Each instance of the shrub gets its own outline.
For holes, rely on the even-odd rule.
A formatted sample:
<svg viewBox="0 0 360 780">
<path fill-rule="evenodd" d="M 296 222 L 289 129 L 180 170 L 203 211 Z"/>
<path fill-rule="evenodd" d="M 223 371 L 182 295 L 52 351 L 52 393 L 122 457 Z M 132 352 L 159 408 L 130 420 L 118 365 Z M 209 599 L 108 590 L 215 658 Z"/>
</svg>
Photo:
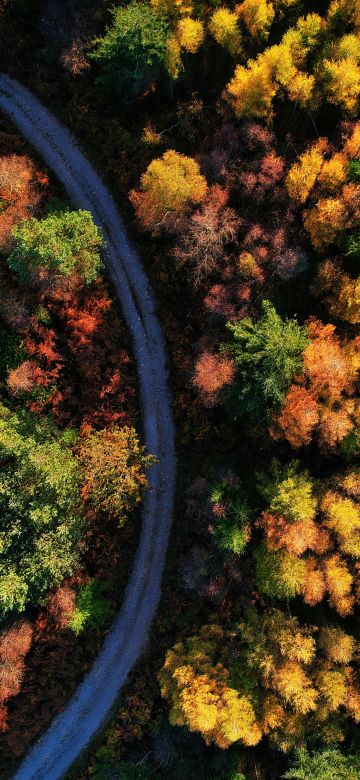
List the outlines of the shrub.
<svg viewBox="0 0 360 780">
<path fill-rule="evenodd" d="M 90 628 L 97 630 L 101 628 L 111 620 L 115 613 L 115 606 L 113 601 L 109 596 L 109 585 L 105 582 L 100 582 L 95 579 L 91 579 L 90 581 L 80 587 L 76 600 L 76 606 L 70 617 L 68 625 L 74 632 L 77 636 L 87 629 Z"/>
</svg>

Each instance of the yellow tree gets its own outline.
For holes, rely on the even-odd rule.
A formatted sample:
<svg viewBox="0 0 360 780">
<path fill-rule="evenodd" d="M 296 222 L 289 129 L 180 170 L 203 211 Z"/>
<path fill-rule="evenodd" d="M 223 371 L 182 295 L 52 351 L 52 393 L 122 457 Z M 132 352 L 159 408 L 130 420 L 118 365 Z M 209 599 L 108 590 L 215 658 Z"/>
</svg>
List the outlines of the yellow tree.
<svg viewBox="0 0 360 780">
<path fill-rule="evenodd" d="M 333 712 L 337 710 L 346 703 L 347 697 L 347 686 L 346 677 L 344 671 L 339 669 L 328 669 L 326 666 L 319 670 L 316 676 L 316 683 L 321 695 L 325 701 L 325 707 L 328 712 Z"/>
<path fill-rule="evenodd" d="M 331 310 L 335 315 L 348 322 L 354 325 L 360 324 L 360 276 L 352 278 L 347 274 L 342 274 L 337 292 L 331 300 Z"/>
<path fill-rule="evenodd" d="M 181 213 L 189 210 L 191 206 L 202 201 L 206 194 L 207 186 L 205 178 L 201 175 L 198 163 L 192 158 L 171 150 L 167 150 L 162 157 L 152 161 L 145 172 L 141 177 L 139 191 L 133 190 L 130 194 L 130 199 L 135 209 L 137 216 L 144 227 L 152 229 L 159 227 L 168 215 Z"/>
<path fill-rule="evenodd" d="M 204 24 L 200 21 L 187 16 L 179 20 L 176 29 L 176 38 L 181 48 L 191 53 L 195 53 L 203 42 L 204 36 Z"/>
<path fill-rule="evenodd" d="M 295 65 L 299 68 L 306 65 L 306 58 L 308 54 L 318 41 L 324 26 L 324 21 L 320 15 L 315 13 L 311 13 L 304 17 L 300 17 L 295 26 L 286 31 L 281 41 L 288 50 Z"/>
<path fill-rule="evenodd" d="M 121 428 L 114 427 L 94 432 L 83 441 L 79 449 L 79 456 L 82 467 L 82 497 L 97 509 L 117 519 L 119 524 L 123 524 L 127 512 L 131 511 L 140 501 L 144 490 L 147 485 L 146 469 L 153 461 L 153 457 L 145 454 L 144 448 L 140 443 L 135 429 L 125 426 Z"/>
<path fill-rule="evenodd" d="M 299 19 L 295 27 L 287 31 L 279 44 L 274 45 L 266 49 L 255 60 L 249 59 L 246 66 L 237 66 L 233 77 L 227 86 L 226 93 L 238 117 L 266 117 L 271 116 L 272 101 L 274 97 L 282 87 L 286 88 L 291 99 L 295 100 L 305 106 L 312 103 L 314 96 L 315 76 L 299 71 L 299 68 L 306 65 L 306 55 L 317 42 L 322 29 L 323 21 L 319 15 L 310 13 L 307 17 Z M 246 11 L 250 20 L 250 10 L 253 9 L 255 20 L 258 13 L 260 20 L 264 7 L 262 3 L 245 0 L 243 4 L 237 7 L 242 17 Z"/>
<path fill-rule="evenodd" d="M 322 252 L 330 246 L 336 239 L 339 234 L 347 226 L 347 209 L 341 197 L 335 197 L 331 198 L 320 198 L 315 205 L 304 213 L 304 225 L 310 236 L 311 241 L 314 247 L 317 251 Z"/>
<path fill-rule="evenodd" d="M 279 44 L 271 46 L 258 56 L 257 61 L 263 68 L 267 68 L 272 79 L 277 85 L 277 90 L 282 86 L 287 88 L 295 76 L 297 72 L 291 53 L 286 45 L 283 42 Z"/>
<path fill-rule="evenodd" d="M 245 668 L 257 681 L 257 685 L 263 689 L 265 730 L 270 733 L 288 731 L 291 726 L 290 718 L 307 714 L 315 710 L 318 694 L 311 677 L 311 670 L 316 648 L 311 628 L 301 627 L 297 619 L 286 615 L 278 610 L 269 610 L 261 616 L 252 609 L 245 620 L 240 626 L 241 639 L 248 645 L 245 654 Z"/>
<path fill-rule="evenodd" d="M 334 27 L 336 29 L 340 22 L 341 26 L 354 25 L 355 29 L 360 29 L 360 5 L 359 0 L 331 0 L 327 14 L 327 23 L 330 30 Z"/>
<path fill-rule="evenodd" d="M 316 107 L 317 99 L 315 93 L 315 77 L 311 74 L 309 74 L 299 71 L 294 76 L 287 85 L 287 90 L 289 97 L 293 102 L 298 103 L 301 108 L 311 107 Z"/>
<path fill-rule="evenodd" d="M 341 628 L 329 626 L 326 626 L 321 629 L 319 636 L 319 645 L 328 660 L 341 664 L 347 664 L 351 662 L 356 648 L 356 643 L 354 637 L 344 632 Z"/>
<path fill-rule="evenodd" d="M 347 158 L 350 160 L 359 156 L 360 150 L 360 123 L 358 120 L 353 126 L 352 131 L 348 139 L 346 140 L 343 151 Z"/>
<path fill-rule="evenodd" d="M 155 12 L 160 16 L 165 16 L 171 21 L 179 17 L 184 16 L 191 15 L 193 11 L 193 5 L 192 0 L 150 0 L 150 3 Z"/>
<path fill-rule="evenodd" d="M 226 748 L 234 742 L 241 741 L 246 745 L 255 745 L 261 738 L 261 731 L 256 721 L 255 714 L 250 700 L 246 694 L 242 694 L 228 684 L 229 673 L 222 663 L 213 660 L 219 654 L 226 638 L 225 633 L 220 626 L 210 625 L 201 627 L 199 634 L 179 643 L 167 652 L 165 662 L 159 674 L 159 680 L 163 697 L 171 704 L 170 722 L 175 725 L 186 725 L 189 729 L 200 733 L 207 744 L 213 743 L 222 748 Z"/>
<path fill-rule="evenodd" d="M 343 107 L 346 112 L 353 116 L 357 112 L 359 104 L 360 86 L 360 68 L 357 62 L 354 58 L 349 57 L 338 60 L 324 60 L 323 65 L 325 88 L 326 95 L 329 102 Z"/>
<path fill-rule="evenodd" d="M 326 526 L 336 535 L 340 549 L 346 554 L 351 556 L 360 558 L 360 507 L 358 503 L 351 498 L 334 491 L 327 491 L 323 498 L 321 506 Z"/>
<path fill-rule="evenodd" d="M 274 5 L 266 0 L 244 0 L 236 9 L 244 23 L 248 31 L 253 38 L 264 40 L 268 37 L 271 25 L 275 15 Z"/>
<path fill-rule="evenodd" d="M 337 152 L 328 160 L 324 161 L 318 176 L 317 179 L 317 184 L 325 194 L 332 194 L 338 190 L 345 181 L 347 176 L 348 161 L 342 152 Z"/>
<path fill-rule="evenodd" d="M 170 35 L 167 41 L 166 52 L 166 67 L 169 74 L 172 79 L 176 80 L 183 69 L 183 65 L 181 55 L 181 47 L 176 35 Z"/>
<path fill-rule="evenodd" d="M 304 560 L 294 553 L 290 553 L 283 549 L 275 550 L 269 549 L 267 545 L 263 544 L 258 549 L 256 555 L 256 579 L 259 590 L 272 598 L 288 600 L 298 595 L 302 592 L 306 575 L 306 565 Z"/>
<path fill-rule="evenodd" d="M 326 585 L 329 595 L 329 603 L 338 611 L 341 616 L 346 616 L 352 612 L 354 603 L 354 598 L 351 592 L 352 590 L 353 579 L 346 562 L 338 553 L 334 553 L 326 558 L 323 563 Z"/>
<path fill-rule="evenodd" d="M 247 66 L 239 65 L 237 66 L 233 77 L 227 86 L 226 90 L 227 96 L 234 110 L 235 114 L 239 117 L 259 118 L 268 116 L 271 112 L 272 101 L 277 91 L 277 86 L 266 63 L 250 60 Z"/>
<path fill-rule="evenodd" d="M 290 196 L 292 198 L 300 203 L 304 203 L 307 199 L 316 182 L 323 165 L 324 153 L 326 146 L 326 139 L 322 139 L 300 155 L 298 162 L 294 163 L 290 169 L 286 178 L 286 186 Z"/>
<path fill-rule="evenodd" d="M 331 314 L 335 317 L 349 322 L 355 325 L 360 322 L 359 305 L 360 307 L 360 276 L 353 278 L 349 275 L 343 272 L 339 264 L 329 260 L 325 260 L 320 266 L 316 283 L 316 289 L 319 294 L 324 293 L 328 294 L 327 301 Z M 359 368 L 358 359 L 357 355 L 358 351 L 353 343 L 353 347 L 348 345 L 347 350 L 352 364 L 357 371 Z"/>
<path fill-rule="evenodd" d="M 231 11 L 225 7 L 221 7 L 214 12 L 210 20 L 209 25 L 210 32 L 218 43 L 229 51 L 229 53 L 235 56 L 239 54 L 241 50 L 241 35 L 239 25 L 239 15 L 235 12 Z"/>
<path fill-rule="evenodd" d="M 350 58 L 358 62 L 360 61 L 360 41 L 359 36 L 353 33 L 348 33 L 350 34 L 346 34 L 339 39 L 336 45 L 336 59 L 346 59 Z"/>
<path fill-rule="evenodd" d="M 275 689 L 279 693 L 286 704 L 290 704 L 297 713 L 304 715 L 315 710 L 318 697 L 318 692 L 312 683 L 311 679 L 299 662 L 290 660 L 286 660 L 279 668 L 274 671 L 273 678 L 273 684 Z"/>
</svg>

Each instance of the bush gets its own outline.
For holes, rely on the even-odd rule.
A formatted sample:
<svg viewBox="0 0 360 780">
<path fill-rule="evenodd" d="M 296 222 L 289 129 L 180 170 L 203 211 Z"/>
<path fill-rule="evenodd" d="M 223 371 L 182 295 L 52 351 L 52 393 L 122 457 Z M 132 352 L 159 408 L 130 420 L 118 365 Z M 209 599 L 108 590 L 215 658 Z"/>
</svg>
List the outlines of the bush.
<svg viewBox="0 0 360 780">
<path fill-rule="evenodd" d="M 76 601 L 76 606 L 68 624 L 77 636 L 87 629 L 90 628 L 98 630 L 104 625 L 110 622 L 115 613 L 115 606 L 113 600 L 108 596 L 109 586 L 106 582 L 101 582 L 94 579 L 81 586 Z"/>
</svg>

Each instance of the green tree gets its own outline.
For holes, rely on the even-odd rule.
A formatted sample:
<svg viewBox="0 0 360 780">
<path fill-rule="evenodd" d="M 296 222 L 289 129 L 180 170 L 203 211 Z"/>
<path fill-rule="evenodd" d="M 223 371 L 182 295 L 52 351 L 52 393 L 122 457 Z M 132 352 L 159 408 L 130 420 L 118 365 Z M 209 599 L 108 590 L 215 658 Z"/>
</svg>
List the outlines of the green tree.
<svg viewBox="0 0 360 780">
<path fill-rule="evenodd" d="M 146 88 L 162 69 L 166 69 L 167 46 L 170 33 L 168 22 L 164 16 L 157 15 L 149 4 L 132 0 L 127 6 L 116 8 L 113 13 L 113 20 L 112 27 L 108 28 L 103 38 L 96 40 L 97 47 L 90 57 L 103 67 L 104 72 L 103 81 L 113 88 L 130 90 L 134 95 Z"/>
<path fill-rule="evenodd" d="M 79 543 L 82 534 L 83 524 L 79 499 L 79 470 L 77 461 L 66 441 L 66 437 L 48 423 L 27 413 L 15 414 L 1 405 L 0 415 L 0 617 L 5 617 L 9 611 L 23 611 L 28 601 L 36 605 L 48 589 L 61 583 L 64 578 L 73 572 L 78 559 Z"/>
<path fill-rule="evenodd" d="M 234 408 L 235 414 L 241 416 L 249 416 L 254 420 L 262 421 L 272 410 L 281 408 L 287 390 L 296 374 L 302 371 L 302 352 L 310 342 L 305 327 L 299 326 L 295 319 L 282 319 L 269 301 L 262 301 L 262 314 L 257 321 L 247 318 L 227 325 L 233 336 L 232 342 L 222 345 L 222 350 L 232 354 L 237 370 L 231 394 L 231 404 Z"/>
<path fill-rule="evenodd" d="M 346 756 L 337 749 L 329 748 L 311 754 L 304 748 L 296 752 L 294 762 L 290 769 L 282 777 L 287 780 L 360 780 L 360 758 L 357 756 Z"/>
<path fill-rule="evenodd" d="M 227 479 L 223 479 L 222 481 L 214 485 L 210 492 L 210 500 L 213 510 L 213 514 L 214 536 L 220 548 L 226 550 L 239 554 L 243 552 L 250 538 L 250 526 L 249 524 L 251 512 L 245 489 L 242 485 L 236 482 L 235 484 Z"/>
<path fill-rule="evenodd" d="M 345 252 L 346 256 L 354 259 L 359 260 L 360 258 L 360 231 L 347 237 L 345 241 Z"/>
<path fill-rule="evenodd" d="M 348 170 L 348 180 L 356 183 L 360 183 L 360 158 L 358 158 L 353 160 L 349 163 Z"/>
<path fill-rule="evenodd" d="M 42 271 L 48 272 L 52 275 L 58 275 L 66 277 L 76 273 L 87 283 L 94 281 L 99 274 L 101 266 L 100 248 L 102 244 L 102 240 L 99 229 L 95 225 L 89 212 L 80 210 L 76 211 L 64 210 L 49 214 L 46 218 L 39 220 L 35 218 L 23 220 L 13 230 L 13 236 L 15 240 L 15 247 L 9 257 L 8 262 L 10 269 L 17 273 L 22 283 L 28 283 L 35 274 Z"/>
</svg>

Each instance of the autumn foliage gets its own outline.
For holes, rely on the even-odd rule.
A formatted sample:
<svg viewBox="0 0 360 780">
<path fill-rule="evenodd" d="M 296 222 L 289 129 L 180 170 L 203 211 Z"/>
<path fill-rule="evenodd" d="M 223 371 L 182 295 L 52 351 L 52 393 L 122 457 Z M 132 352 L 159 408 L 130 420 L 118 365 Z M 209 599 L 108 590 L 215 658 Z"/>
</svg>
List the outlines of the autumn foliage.
<svg viewBox="0 0 360 780">
<path fill-rule="evenodd" d="M 209 353 L 203 353 L 199 359 L 195 367 L 194 384 L 196 388 L 200 391 L 205 402 L 210 405 L 216 402 L 219 392 L 222 388 L 231 383 L 234 376 L 235 370 L 233 362 L 225 356 L 221 355 L 213 355 Z"/>
<path fill-rule="evenodd" d="M 360 780 L 359 761 L 351 752 L 360 718 L 358 617 L 360 590 L 360 417 L 359 394 L 360 348 L 360 121 L 360 9 L 358 0 L 331 0 L 320 4 L 287 0 L 131 0 L 111 10 L 109 2 L 79 2 L 60 24 L 59 3 L 44 2 L 33 19 L 25 2 L 0 0 L 0 37 L 9 73 L 27 80 L 57 114 L 69 113 L 72 130 L 93 159 L 120 209 L 129 196 L 133 235 L 153 287 L 156 313 L 164 333 L 176 429 L 179 479 L 166 577 L 150 643 L 102 746 L 80 776 L 247 779 Z M 121 595 L 136 544 L 136 514 L 155 461 L 140 443 L 135 367 L 126 330 L 100 267 L 101 237 L 88 215 L 56 199 L 65 195 L 28 155 L 26 144 L 3 117 L 0 135 L 0 310 L 1 482 L 0 597 L 4 617 L 0 640 L 0 773 L 11 774 L 19 756 L 63 706 L 97 653 Z"/>
<path fill-rule="evenodd" d="M 352 661 L 354 649 L 354 638 L 339 629 L 321 632 L 318 641 L 313 627 L 300 625 L 298 620 L 274 609 L 262 615 L 252 608 L 235 628 L 226 632 L 217 625 L 204 625 L 198 634 L 179 643 L 169 650 L 159 677 L 163 696 L 171 703 L 170 719 L 173 724 L 186 725 L 193 731 L 200 731 L 207 742 L 215 741 L 221 748 L 236 740 L 247 745 L 255 744 L 265 735 L 284 752 L 295 746 L 314 729 L 325 734 L 331 723 L 334 711 L 338 716 L 337 735 L 341 737 L 341 727 L 346 717 L 358 719 L 353 710 L 353 702 L 359 692 L 354 685 Z M 229 687 L 227 681 L 229 672 L 224 663 L 229 665 L 234 688 Z M 248 688 L 246 682 L 250 675 L 257 688 Z M 213 660 L 216 651 L 218 661 Z M 333 646 L 337 639 L 338 647 Z"/>
<path fill-rule="evenodd" d="M 115 427 L 92 433 L 81 444 L 79 455 L 83 470 L 82 498 L 93 504 L 97 509 L 115 518 L 120 525 L 124 523 L 126 514 L 138 504 L 147 485 L 147 480 L 144 469 L 153 462 L 152 456 L 146 456 L 134 429 L 125 426 L 119 429 Z"/>
<path fill-rule="evenodd" d="M 295 449 L 308 444 L 315 437 L 322 449 L 330 449 L 335 447 L 358 426 L 356 401 L 354 397 L 356 390 L 355 382 L 359 368 L 354 358 L 358 351 L 357 340 L 342 343 L 333 325 L 323 325 L 320 321 L 310 320 L 307 326 L 311 342 L 303 351 L 303 366 L 301 374 L 297 378 L 297 382 L 289 388 L 282 408 L 270 431 L 274 438 L 284 436 Z"/>
<path fill-rule="evenodd" d="M 240 740 L 246 745 L 255 745 L 261 739 L 261 730 L 256 723 L 254 710 L 248 697 L 240 694 L 228 684 L 229 671 L 220 662 L 216 663 L 212 660 L 225 634 L 220 626 L 203 626 L 199 636 L 192 637 L 184 643 L 180 643 L 167 653 L 165 663 L 159 675 L 159 680 L 163 696 L 171 703 L 170 720 L 174 725 L 187 725 L 191 730 L 200 732 L 208 744 L 213 742 L 224 749 L 234 742 Z"/>
<path fill-rule="evenodd" d="M 31 646 L 33 632 L 30 623 L 25 621 L 14 624 L 10 629 L 3 630 L 0 635 L 0 731 L 6 731 L 8 727 L 6 715 L 6 706 L 7 701 L 18 694 L 20 690 L 25 668 L 25 657 L 29 651 Z"/>
<path fill-rule="evenodd" d="M 354 496 L 352 492 L 358 483 L 358 472 L 351 472 L 344 478 L 338 478 L 328 485 L 317 487 L 308 474 L 299 472 L 296 463 L 269 489 L 272 497 L 268 508 L 258 521 L 264 532 L 265 543 L 257 557 L 257 576 L 260 589 L 269 595 L 278 598 L 291 598 L 300 593 L 306 602 L 313 606 L 318 603 L 327 595 L 331 606 L 342 616 L 350 614 L 353 610 L 359 585 L 359 569 L 357 560 L 360 556 L 359 534 L 360 520 L 357 489 Z"/>
<path fill-rule="evenodd" d="M 47 175 L 37 172 L 33 162 L 28 156 L 13 154 L 0 157 L 0 245 L 2 249 L 8 250 L 12 245 L 12 229 L 21 219 L 30 215 L 33 208 L 39 203 L 42 193 L 48 182 Z"/>
<path fill-rule="evenodd" d="M 290 196 L 304 204 L 311 198 L 311 205 L 304 213 L 304 225 L 316 250 L 322 253 L 339 240 L 344 232 L 355 229 L 359 223 L 359 214 L 360 191 L 358 183 L 347 181 L 347 173 L 350 162 L 359 155 L 360 143 L 360 123 L 354 123 L 348 136 L 339 151 L 332 150 L 325 138 L 318 141 L 300 155 L 299 161 L 293 164 L 288 173 L 286 183 Z"/>
<path fill-rule="evenodd" d="M 140 190 L 133 190 L 130 194 L 130 199 L 135 209 L 138 218 L 143 226 L 148 229 L 158 229 L 166 218 L 189 210 L 191 206 L 203 200 L 207 187 L 205 178 L 201 175 L 198 163 L 193 159 L 169 149 L 161 158 L 153 160 L 148 167 L 147 171 L 142 175 L 140 183 Z"/>
</svg>

